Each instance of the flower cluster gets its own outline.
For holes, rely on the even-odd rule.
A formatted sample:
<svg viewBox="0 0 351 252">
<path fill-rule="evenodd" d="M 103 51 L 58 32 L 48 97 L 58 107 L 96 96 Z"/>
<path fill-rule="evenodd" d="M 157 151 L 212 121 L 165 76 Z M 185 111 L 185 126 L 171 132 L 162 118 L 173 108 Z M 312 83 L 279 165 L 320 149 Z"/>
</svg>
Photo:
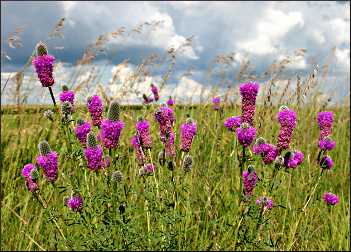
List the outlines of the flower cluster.
<svg viewBox="0 0 351 252">
<path fill-rule="evenodd" d="M 81 120 L 77 120 L 77 125 L 74 130 L 75 130 L 75 134 L 78 139 L 83 147 L 85 147 L 86 146 L 87 136 L 91 129 L 90 123 L 88 122 L 84 122 L 84 121 L 80 119 Z"/>
<path fill-rule="evenodd" d="M 289 148 L 292 137 L 292 135 L 293 131 L 296 126 L 296 113 L 292 110 L 288 109 L 286 106 L 282 106 L 278 114 L 278 120 L 281 126 L 280 129 L 278 137 L 278 142 L 277 146 L 280 153 L 281 151 Z"/>
<path fill-rule="evenodd" d="M 137 135 L 139 136 L 141 146 L 146 149 L 150 149 L 152 146 L 152 140 L 150 132 L 150 126 L 149 122 L 145 119 L 140 119 L 136 124 Z"/>
<path fill-rule="evenodd" d="M 243 171 L 242 175 L 244 187 L 244 191 L 245 195 L 252 195 L 252 194 L 257 182 L 257 177 L 256 173 L 253 168 L 252 166 L 249 166 L 248 170 Z"/>
<path fill-rule="evenodd" d="M 270 164 L 275 160 L 278 155 L 278 150 L 276 146 L 265 142 L 265 140 L 262 142 L 261 142 L 257 140 L 254 146 L 253 147 L 253 153 L 261 156 L 264 163 L 266 164 Z"/>
<path fill-rule="evenodd" d="M 39 79 L 43 87 L 50 87 L 54 85 L 53 71 L 53 67 L 55 59 L 55 57 L 51 55 L 47 55 L 38 56 L 33 58 L 32 63 L 34 66 L 37 73 Z"/>
<path fill-rule="evenodd" d="M 285 156 L 284 157 L 284 164 L 286 168 L 290 168 L 294 169 L 303 162 L 304 158 L 304 154 L 300 151 L 293 151 L 291 152 L 287 152 Z"/>
<path fill-rule="evenodd" d="M 213 107 L 214 110 L 219 110 L 220 108 L 220 101 L 221 101 L 220 97 L 216 96 L 218 97 L 215 97 L 212 99 Z"/>
<path fill-rule="evenodd" d="M 137 161 L 140 166 L 143 166 L 146 161 L 147 160 L 141 145 L 139 140 L 138 136 L 133 136 L 131 139 L 131 143 L 135 150 L 136 156 Z"/>
<path fill-rule="evenodd" d="M 42 168 L 46 177 L 48 181 L 53 182 L 57 180 L 58 176 L 58 155 L 55 151 L 51 151 L 49 144 L 45 141 L 43 141 L 39 143 L 39 150 L 40 154 L 37 158 L 37 162 L 38 166 Z"/>
<path fill-rule="evenodd" d="M 273 208 L 273 203 L 272 199 L 269 198 L 265 196 L 263 196 L 259 197 L 256 201 L 256 205 L 258 206 L 261 206 L 263 208 L 263 212 L 264 212 Z"/>
<path fill-rule="evenodd" d="M 318 123 L 320 130 L 320 139 L 322 139 L 329 136 L 332 132 L 332 128 L 334 117 L 334 116 L 333 112 L 329 111 L 325 111 L 318 113 L 317 117 Z"/>
<path fill-rule="evenodd" d="M 68 90 L 67 86 L 64 85 L 62 88 L 63 90 L 64 91 L 59 94 L 59 98 L 61 102 L 61 103 L 68 102 L 71 104 L 72 111 L 73 113 L 75 95 L 73 91 L 69 90 Z"/>
<path fill-rule="evenodd" d="M 26 184 L 27 187 L 30 192 L 35 192 L 37 189 L 38 191 L 37 177 L 35 174 L 37 171 L 35 165 L 31 163 L 29 163 L 24 166 L 22 170 L 22 176 L 24 177 Z"/>
<path fill-rule="evenodd" d="M 100 126 L 101 124 L 102 119 L 103 107 L 100 97 L 96 95 L 93 96 L 88 98 L 87 103 L 88 110 L 91 116 L 92 120 L 94 126 Z"/>
<path fill-rule="evenodd" d="M 256 97 L 258 93 L 259 89 L 259 84 L 256 82 L 248 82 L 240 85 L 240 93 L 242 101 L 242 109 L 241 122 L 244 122 L 253 125 L 253 120 L 255 112 L 256 104 Z"/>
<path fill-rule="evenodd" d="M 65 204 L 73 211 L 76 212 L 80 212 L 82 210 L 83 206 L 83 199 L 80 194 L 76 193 L 76 194 L 70 197 L 65 200 Z"/>
<path fill-rule="evenodd" d="M 173 129 L 173 125 L 175 121 L 175 118 L 174 113 L 172 109 L 166 106 L 161 106 L 159 110 L 155 113 L 155 118 L 156 120 L 159 124 L 160 132 L 160 138 L 165 148 L 165 153 L 166 157 L 174 158 L 176 154 L 174 145 L 175 135 Z"/>
<path fill-rule="evenodd" d="M 240 128 L 241 120 L 240 116 L 234 116 L 227 118 L 225 122 L 224 121 L 224 126 L 230 131 L 236 131 L 236 130 L 239 126 Z"/>
<path fill-rule="evenodd" d="M 185 123 L 181 125 L 181 150 L 185 152 L 189 152 L 192 144 L 193 139 L 196 134 L 197 130 L 197 126 L 195 122 L 190 118 L 188 118 Z"/>
<path fill-rule="evenodd" d="M 240 127 L 236 129 L 236 134 L 239 141 L 244 147 L 247 147 L 252 143 L 256 136 L 256 130 L 253 126 L 252 128 L 248 123 L 242 123 Z"/>
<path fill-rule="evenodd" d="M 325 192 L 323 195 L 323 200 L 324 200 L 326 204 L 331 205 L 335 205 L 339 203 L 339 198 L 338 196 L 334 194 L 329 192 Z"/>
</svg>

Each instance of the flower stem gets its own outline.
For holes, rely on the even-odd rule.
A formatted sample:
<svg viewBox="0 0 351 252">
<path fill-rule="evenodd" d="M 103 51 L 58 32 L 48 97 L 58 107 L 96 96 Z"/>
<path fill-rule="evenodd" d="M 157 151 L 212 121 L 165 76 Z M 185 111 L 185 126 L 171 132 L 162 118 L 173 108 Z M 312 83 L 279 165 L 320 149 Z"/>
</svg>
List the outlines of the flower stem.
<svg viewBox="0 0 351 252">
<path fill-rule="evenodd" d="M 48 87 L 50 92 L 51 97 L 54 105 L 56 108 L 56 103 L 53 92 L 51 87 L 52 86 Z"/>
</svg>

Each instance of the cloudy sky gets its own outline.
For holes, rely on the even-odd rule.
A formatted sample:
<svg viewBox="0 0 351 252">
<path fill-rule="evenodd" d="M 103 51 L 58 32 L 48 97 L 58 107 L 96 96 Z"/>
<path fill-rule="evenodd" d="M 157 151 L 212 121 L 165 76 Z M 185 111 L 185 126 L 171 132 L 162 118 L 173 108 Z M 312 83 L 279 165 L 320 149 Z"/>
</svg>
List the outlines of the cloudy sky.
<svg viewBox="0 0 351 252">
<path fill-rule="evenodd" d="M 115 67 L 125 59 L 129 58 L 129 65 L 124 65 L 121 72 L 128 74 L 146 57 L 152 53 L 164 54 L 171 47 L 176 48 L 193 35 L 192 44 L 179 55 L 175 69 L 169 80 L 170 87 L 165 89 L 166 94 L 192 96 L 195 89 L 199 91 L 203 86 L 216 85 L 216 77 L 210 84 L 206 75 L 209 65 L 217 55 L 235 53 L 230 72 L 233 85 L 237 85 L 235 75 L 243 59 L 249 59 L 252 64 L 252 72 L 259 76 L 270 66 L 275 59 L 282 59 L 288 55 L 293 55 L 295 50 L 299 48 L 307 49 L 304 57 L 297 57 L 287 66 L 286 73 L 292 79 L 297 73 L 303 76 L 313 70 L 313 64 L 323 65 L 335 46 L 335 55 L 332 59 L 332 68 L 330 75 L 340 95 L 349 92 L 350 42 L 350 2 L 183 2 L 77 2 L 72 1 L 58 2 L 1 2 L 1 49 L 9 58 L 2 57 L 2 89 L 7 76 L 23 67 L 36 44 L 39 40 L 47 42 L 51 54 L 55 55 L 65 73 L 59 76 L 55 71 L 58 81 L 65 82 L 71 77 L 76 62 L 83 54 L 86 47 L 95 41 L 99 35 L 114 31 L 123 26 L 126 34 L 138 25 L 144 22 L 162 21 L 158 27 L 144 34 L 134 34 L 110 40 L 107 44 L 105 53 L 98 56 L 94 62 L 101 70 L 101 81 L 105 86 L 109 82 L 112 73 L 123 66 Z M 58 20 L 65 18 L 64 26 L 62 30 L 64 38 L 59 37 L 48 40 L 48 35 Z M 11 48 L 8 43 L 8 39 L 18 27 L 23 27 L 23 31 L 19 34 L 23 47 Z M 152 72 L 150 78 L 141 83 L 141 90 L 152 80 L 157 81 L 167 68 L 161 66 Z M 31 94 L 28 101 L 37 102 L 45 102 Z M 112 84 L 109 90 L 112 94 L 120 86 Z M 193 69 L 191 76 L 182 76 L 189 68 Z M 25 76 L 25 81 L 33 71 L 30 67 Z M 40 84 L 36 83 L 36 88 L 40 88 Z"/>
</svg>

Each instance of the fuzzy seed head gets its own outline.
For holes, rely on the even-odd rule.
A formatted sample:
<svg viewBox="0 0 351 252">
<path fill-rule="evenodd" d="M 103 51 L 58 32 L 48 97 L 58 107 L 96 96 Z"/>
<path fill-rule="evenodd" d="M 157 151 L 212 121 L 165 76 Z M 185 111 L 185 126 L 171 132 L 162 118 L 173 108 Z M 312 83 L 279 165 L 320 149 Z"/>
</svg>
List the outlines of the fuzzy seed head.
<svg viewBox="0 0 351 252">
<path fill-rule="evenodd" d="M 119 120 L 120 112 L 120 107 L 118 102 L 116 101 L 112 101 L 110 104 L 108 114 L 108 119 L 113 121 L 117 121 Z"/>
<path fill-rule="evenodd" d="M 52 110 L 46 110 L 46 112 L 45 110 L 43 114 L 44 116 L 45 117 L 50 120 L 53 120 L 54 114 Z"/>
<path fill-rule="evenodd" d="M 266 142 L 266 140 L 262 137 L 260 137 L 256 139 L 256 143 L 254 144 L 259 145 L 267 143 Z"/>
<path fill-rule="evenodd" d="M 186 172 L 190 172 L 192 168 L 193 163 L 193 159 L 190 155 L 186 155 L 184 158 L 183 165 L 183 170 Z"/>
<path fill-rule="evenodd" d="M 248 168 L 248 172 L 251 173 L 255 171 L 253 166 L 251 165 L 249 165 Z"/>
<path fill-rule="evenodd" d="M 279 111 L 286 110 L 284 109 L 289 109 L 286 105 L 282 105 L 279 109 Z"/>
<path fill-rule="evenodd" d="M 37 56 L 41 56 L 49 54 L 48 53 L 48 52 L 46 44 L 44 44 L 44 43 L 40 41 L 36 46 L 36 52 Z"/>
<path fill-rule="evenodd" d="M 164 151 L 160 151 L 158 155 L 158 160 L 161 166 L 163 166 L 164 165 L 166 160 L 165 159 L 165 155 Z"/>
<path fill-rule="evenodd" d="M 83 125 L 85 123 L 83 119 L 79 118 L 78 120 L 77 118 L 77 124 L 79 125 Z"/>
<path fill-rule="evenodd" d="M 68 101 L 66 101 L 62 104 L 61 109 L 63 114 L 70 114 L 72 110 L 72 106 L 70 102 Z"/>
<path fill-rule="evenodd" d="M 247 123 L 242 123 L 240 126 L 240 128 L 245 129 L 250 127 L 251 126 Z"/>
<path fill-rule="evenodd" d="M 44 156 L 50 153 L 51 151 L 51 150 L 50 146 L 48 142 L 44 140 L 45 141 L 41 141 L 38 146 L 39 150 L 39 153 Z"/>
<path fill-rule="evenodd" d="M 173 171 L 175 169 L 176 165 L 174 161 L 172 160 L 168 161 L 168 163 L 167 168 L 171 171 Z"/>
<path fill-rule="evenodd" d="M 69 90 L 67 86 L 66 85 L 62 85 L 62 91 L 68 91 Z"/>
<path fill-rule="evenodd" d="M 89 132 L 87 136 L 87 146 L 93 148 L 97 146 L 98 145 L 96 137 L 94 133 L 93 132 Z"/>
<path fill-rule="evenodd" d="M 274 162 L 274 163 L 276 167 L 280 167 L 280 166 L 284 165 L 284 157 L 280 156 L 277 156 Z"/>
<path fill-rule="evenodd" d="M 115 183 L 120 183 L 123 179 L 123 175 L 121 171 L 116 171 L 112 173 L 111 177 L 112 181 L 117 182 Z"/>
</svg>

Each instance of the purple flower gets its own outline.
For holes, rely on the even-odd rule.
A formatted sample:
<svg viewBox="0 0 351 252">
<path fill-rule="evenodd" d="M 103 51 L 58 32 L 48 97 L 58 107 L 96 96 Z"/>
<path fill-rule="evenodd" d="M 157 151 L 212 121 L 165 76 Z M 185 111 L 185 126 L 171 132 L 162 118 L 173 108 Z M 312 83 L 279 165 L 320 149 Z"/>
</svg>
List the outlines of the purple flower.
<svg viewBox="0 0 351 252">
<path fill-rule="evenodd" d="M 181 150 L 185 152 L 189 152 L 190 148 L 191 148 L 192 142 L 193 139 L 196 134 L 197 130 L 197 126 L 195 122 L 193 122 L 193 120 L 189 118 L 186 123 L 182 124 L 181 127 Z"/>
<path fill-rule="evenodd" d="M 50 87 L 54 85 L 53 71 L 53 67 L 55 59 L 55 57 L 51 55 L 47 55 L 38 56 L 33 58 L 32 63 L 34 66 L 37 73 L 39 79 L 43 87 Z"/>
<path fill-rule="evenodd" d="M 263 211 L 269 210 L 272 209 L 273 205 L 273 203 L 272 199 L 269 198 L 265 196 L 262 196 L 256 200 L 256 205 L 259 206 L 263 207 Z"/>
<path fill-rule="evenodd" d="M 78 194 L 76 194 L 71 197 L 67 199 L 66 200 L 65 202 L 68 207 L 73 211 L 78 212 L 82 210 L 83 206 L 83 201 L 82 197 Z"/>
<path fill-rule="evenodd" d="M 242 175 L 244 187 L 245 195 L 252 195 L 252 194 L 257 182 L 257 177 L 256 173 L 252 167 L 250 166 L 248 170 L 244 171 L 243 171 Z"/>
<path fill-rule="evenodd" d="M 284 163 L 287 168 L 292 168 L 294 169 L 303 162 L 304 158 L 304 154 L 300 151 L 289 152 L 291 154 L 285 155 L 284 159 Z"/>
<path fill-rule="evenodd" d="M 320 130 L 320 139 L 322 139 L 330 135 L 331 135 L 332 131 L 333 119 L 333 112 L 329 111 L 325 111 L 318 113 L 318 114 L 317 118 Z"/>
<path fill-rule="evenodd" d="M 266 143 L 262 143 L 260 144 L 256 143 L 253 147 L 253 153 L 255 153 L 257 155 L 261 155 L 262 159 L 263 157 L 263 162 L 266 164 L 270 164 L 275 160 L 278 155 L 278 151 L 277 147 L 271 144 Z"/>
<path fill-rule="evenodd" d="M 256 82 L 249 82 L 245 83 L 240 84 L 240 93 L 242 100 L 242 110 L 241 121 L 253 125 L 253 120 L 255 112 L 256 104 L 256 97 L 258 93 L 259 89 L 259 84 Z"/>
<path fill-rule="evenodd" d="M 83 121 L 82 123 L 77 125 L 75 129 L 75 134 L 76 136 L 79 140 L 82 146 L 84 147 L 86 146 L 86 142 L 87 136 L 91 129 L 90 123 L 89 122 L 85 122 Z"/>
<path fill-rule="evenodd" d="M 176 156 L 176 152 L 174 143 L 175 139 L 175 135 L 172 128 L 170 128 L 170 130 L 166 135 L 164 138 L 165 154 L 166 157 L 168 158 L 172 158 Z"/>
<path fill-rule="evenodd" d="M 100 169 L 104 168 L 103 151 L 101 146 L 99 145 L 98 145 L 94 147 L 89 147 L 84 150 L 84 152 L 87 162 L 87 166 L 90 170 L 94 170 L 96 171 Z"/>
<path fill-rule="evenodd" d="M 165 106 L 161 106 L 157 112 L 155 114 L 155 118 L 158 122 L 161 125 L 165 125 L 172 126 L 175 121 L 175 116 L 173 111 L 172 108 Z"/>
<path fill-rule="evenodd" d="M 124 123 L 121 121 L 114 121 L 107 119 L 108 120 L 103 120 L 101 124 L 101 128 L 100 137 L 104 146 L 109 149 L 114 149 L 118 147 L 120 135 L 122 130 L 124 127 Z"/>
<path fill-rule="evenodd" d="M 159 100 L 158 88 L 153 84 L 151 84 L 151 90 L 154 96 L 154 100 L 157 101 Z"/>
<path fill-rule="evenodd" d="M 39 155 L 37 158 L 37 163 L 43 170 L 46 177 L 48 181 L 53 182 L 57 180 L 58 176 L 58 156 L 56 152 L 52 151 L 45 155 Z"/>
<path fill-rule="evenodd" d="M 294 111 L 287 108 L 282 108 L 278 113 L 278 120 L 281 126 L 280 129 L 278 137 L 278 142 L 277 146 L 280 152 L 285 149 L 288 149 L 292 138 L 292 134 L 294 129 L 296 126 L 296 114 Z"/>
<path fill-rule="evenodd" d="M 141 175 L 141 176 L 149 174 L 154 173 L 155 169 L 155 165 L 151 163 L 147 163 L 149 164 L 145 164 L 142 169 L 139 170 L 139 175 Z"/>
<path fill-rule="evenodd" d="M 59 97 L 61 102 L 64 103 L 66 101 L 70 102 L 73 107 L 74 103 L 75 95 L 73 91 L 69 90 L 65 91 L 64 91 L 60 93 Z"/>
<path fill-rule="evenodd" d="M 137 161 L 140 166 L 144 165 L 144 164 L 146 161 L 146 157 L 141 147 L 140 141 L 139 141 L 137 136 L 133 136 L 131 139 L 131 143 L 134 148 L 136 152 L 136 157 Z"/>
<path fill-rule="evenodd" d="M 91 116 L 93 123 L 94 126 L 100 126 L 101 124 L 102 119 L 103 107 L 100 97 L 96 95 L 93 96 L 88 98 L 87 104 L 88 110 Z"/>
<path fill-rule="evenodd" d="M 323 195 L 323 200 L 329 205 L 335 205 L 339 203 L 339 198 L 338 196 L 334 194 L 329 192 L 325 192 Z"/>
<path fill-rule="evenodd" d="M 219 96 L 215 97 L 212 99 L 213 107 L 214 110 L 219 110 L 220 108 L 220 102 L 221 100 Z"/>
<path fill-rule="evenodd" d="M 236 128 L 240 127 L 241 121 L 240 116 L 235 116 L 227 118 L 225 122 L 224 121 L 224 126 L 230 131 L 235 131 L 236 129 Z"/>
<path fill-rule="evenodd" d="M 332 168 L 334 165 L 333 160 L 328 156 L 326 155 L 322 157 L 320 161 L 320 165 L 322 169 L 328 169 L 328 170 L 332 169 Z"/>
<path fill-rule="evenodd" d="M 110 156 L 106 155 L 108 156 L 105 156 L 104 161 L 104 168 L 109 168 L 111 164 L 111 160 Z"/>
<path fill-rule="evenodd" d="M 152 146 L 152 140 L 150 132 L 150 126 L 148 121 L 144 119 L 137 122 L 136 125 L 137 133 L 139 137 L 141 146 L 144 148 L 151 148 Z"/>
<path fill-rule="evenodd" d="M 170 96 L 169 99 L 167 100 L 167 104 L 168 106 L 172 106 L 176 103 L 175 102 Z"/>
<path fill-rule="evenodd" d="M 319 142 L 319 148 L 322 150 L 327 151 L 331 151 L 336 146 L 336 142 L 331 139 L 332 138 L 326 137 L 322 139 Z"/>
<path fill-rule="evenodd" d="M 248 147 L 256 137 L 256 130 L 255 128 L 250 126 L 246 123 L 242 123 L 240 127 L 236 129 L 236 134 L 239 141 L 244 147 Z"/>
<path fill-rule="evenodd" d="M 26 184 L 27 187 L 30 192 L 33 192 L 37 190 L 38 189 L 38 185 L 36 182 L 37 179 L 32 177 L 32 172 L 36 171 L 35 165 L 31 163 L 29 163 L 24 166 L 22 170 L 22 176 L 24 177 Z"/>
</svg>

